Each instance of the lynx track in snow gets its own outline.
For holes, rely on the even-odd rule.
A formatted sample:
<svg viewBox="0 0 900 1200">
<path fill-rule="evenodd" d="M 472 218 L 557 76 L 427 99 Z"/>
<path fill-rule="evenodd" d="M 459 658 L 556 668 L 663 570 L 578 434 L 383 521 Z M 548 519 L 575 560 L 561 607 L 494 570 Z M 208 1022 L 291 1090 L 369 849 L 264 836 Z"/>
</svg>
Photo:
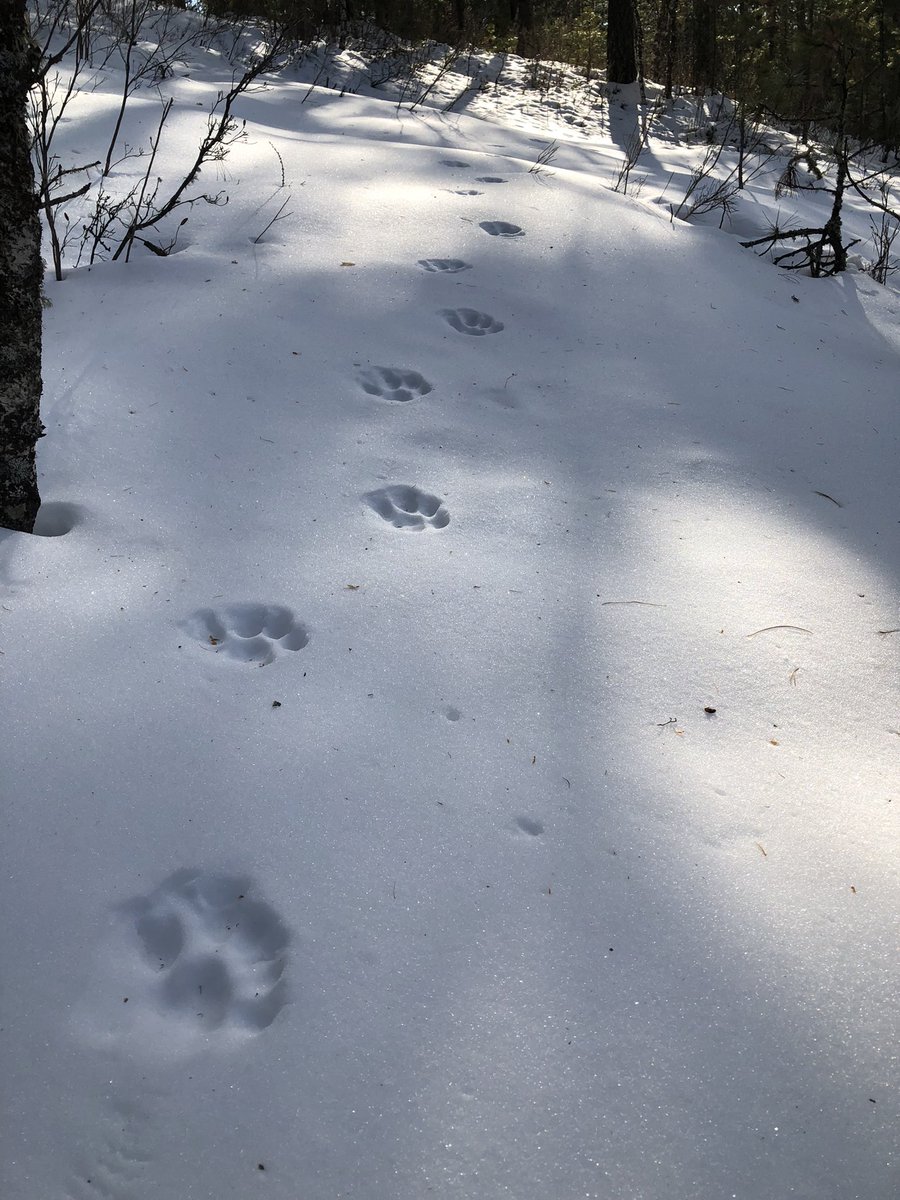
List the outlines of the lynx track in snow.
<svg viewBox="0 0 900 1200">
<path fill-rule="evenodd" d="M 410 485 L 393 485 L 368 493 L 364 498 L 367 504 L 386 521 L 396 528 L 414 531 L 445 528 L 450 522 L 449 512 L 439 498 Z"/>
<path fill-rule="evenodd" d="M 277 913 L 266 903 L 253 897 L 248 879 L 181 868 L 150 892 L 114 908 L 110 926 L 81 1006 L 76 1006 L 76 1027 L 88 1041 L 142 1056 L 176 1056 L 211 1048 L 261 1033 L 271 1025 L 287 1002 L 285 979 L 289 932 Z"/>
</svg>

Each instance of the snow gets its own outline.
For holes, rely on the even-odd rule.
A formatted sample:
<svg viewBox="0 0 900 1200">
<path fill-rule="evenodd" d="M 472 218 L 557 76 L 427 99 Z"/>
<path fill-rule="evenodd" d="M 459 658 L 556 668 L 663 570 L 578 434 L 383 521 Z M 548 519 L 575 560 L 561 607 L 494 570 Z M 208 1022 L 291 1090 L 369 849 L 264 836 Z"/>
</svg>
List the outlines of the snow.
<svg viewBox="0 0 900 1200">
<path fill-rule="evenodd" d="M 411 112 L 373 88 L 346 95 L 313 81 L 315 62 L 273 77 L 236 107 L 247 133 L 200 183 L 228 192 L 225 208 L 194 207 L 174 255 L 70 268 L 62 285 L 47 281 L 41 535 L 0 534 L 0 661 L 6 697 L 4 780 L 3 1196 L 11 1199 L 418 1200 L 422 1197 L 888 1200 L 897 1189 L 898 783 L 898 293 L 856 273 L 825 281 L 780 272 L 719 230 L 674 220 L 654 199 L 703 157 L 703 143 L 652 142 L 638 198 L 611 191 L 622 157 L 598 98 L 578 93 L 561 115 L 521 86 L 528 64 L 509 59 L 510 82 L 476 92 L 464 112 L 441 112 L 458 79 Z M 228 64 L 198 50 L 166 85 L 176 98 L 164 169 L 188 159 Z M 84 153 L 115 106 L 113 67 L 60 135 Z M 127 140 L 136 145 L 158 121 L 158 101 L 141 91 Z M 558 149 L 543 175 L 529 170 L 551 137 Z M 286 198 L 290 214 L 253 240 Z"/>
</svg>

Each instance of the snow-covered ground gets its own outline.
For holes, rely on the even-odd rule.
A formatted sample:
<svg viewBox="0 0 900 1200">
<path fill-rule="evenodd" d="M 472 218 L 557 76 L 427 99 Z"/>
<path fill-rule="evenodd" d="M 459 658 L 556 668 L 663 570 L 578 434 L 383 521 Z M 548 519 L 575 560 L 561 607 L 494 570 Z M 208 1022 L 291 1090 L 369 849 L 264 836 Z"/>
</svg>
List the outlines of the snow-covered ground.
<svg viewBox="0 0 900 1200">
<path fill-rule="evenodd" d="M 705 145 L 659 138 L 641 160 L 639 198 L 613 193 L 628 110 L 575 97 L 562 115 L 519 85 L 528 67 L 510 59 L 511 83 L 482 88 L 461 111 L 441 111 L 459 86 L 412 111 L 369 89 L 312 86 L 316 63 L 274 78 L 237 105 L 247 133 L 202 184 L 228 191 L 226 208 L 194 207 L 175 254 L 75 269 L 47 288 L 41 532 L 63 536 L 0 534 L 4 937 L 0 1191 L 6 1200 L 420 1200 L 427 1196 L 484 1200 L 889 1200 L 898 1190 L 898 952 L 900 770 L 898 408 L 900 297 L 857 272 L 822 281 L 780 272 L 725 233 L 676 221 L 656 199 L 704 156 Z M 196 52 L 163 86 L 176 97 L 164 169 L 187 159 L 229 64 Z M 89 161 L 108 130 L 118 78 L 112 67 L 60 135 Z M 159 120 L 156 93 L 139 92 L 129 119 L 133 145 Z M 557 151 L 544 173 L 529 170 L 552 138 Z M 290 214 L 253 241 L 286 197 Z M 778 205 L 757 177 L 752 204 Z"/>
</svg>

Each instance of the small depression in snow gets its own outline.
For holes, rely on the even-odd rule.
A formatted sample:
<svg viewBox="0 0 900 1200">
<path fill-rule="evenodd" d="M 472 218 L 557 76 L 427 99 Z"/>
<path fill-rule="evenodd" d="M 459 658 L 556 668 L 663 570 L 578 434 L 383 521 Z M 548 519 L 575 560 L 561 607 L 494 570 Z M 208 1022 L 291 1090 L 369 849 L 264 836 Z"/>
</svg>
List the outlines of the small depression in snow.
<svg viewBox="0 0 900 1200">
<path fill-rule="evenodd" d="M 34 526 L 33 533 L 38 536 L 45 537 L 56 537 L 63 536 L 68 533 L 76 526 L 81 523 L 83 516 L 82 510 L 76 505 L 64 502 L 45 502 L 40 506 Z"/>
<path fill-rule="evenodd" d="M 538 837 L 544 833 L 544 826 L 540 821 L 524 816 L 520 816 L 516 818 L 515 824 L 521 832 L 531 837 Z"/>
</svg>

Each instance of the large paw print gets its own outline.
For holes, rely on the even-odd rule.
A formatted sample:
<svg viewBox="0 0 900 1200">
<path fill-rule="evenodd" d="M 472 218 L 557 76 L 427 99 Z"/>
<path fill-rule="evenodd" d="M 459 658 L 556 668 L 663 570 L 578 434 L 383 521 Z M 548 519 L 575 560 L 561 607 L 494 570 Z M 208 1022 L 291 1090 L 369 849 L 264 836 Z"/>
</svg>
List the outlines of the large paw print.
<svg viewBox="0 0 900 1200">
<path fill-rule="evenodd" d="M 368 505 L 386 521 L 396 528 L 417 531 L 446 528 L 450 521 L 450 514 L 439 498 L 424 492 L 411 485 L 393 485 L 367 494 L 364 498 Z"/>
<path fill-rule="evenodd" d="M 290 609 L 278 605 L 253 603 L 237 603 L 219 610 L 202 609 L 193 614 L 185 624 L 187 631 L 206 649 L 238 661 L 264 666 L 272 663 L 281 652 L 297 652 L 309 643 L 309 634 Z"/>
<path fill-rule="evenodd" d="M 450 326 L 461 333 L 477 336 L 497 333 L 504 330 L 504 324 L 488 314 L 469 308 L 443 309 L 441 314 Z"/>
<path fill-rule="evenodd" d="M 118 1046 L 152 1056 L 190 1052 L 261 1033 L 272 1024 L 287 1002 L 285 974 L 289 936 L 286 927 L 270 906 L 251 897 L 248 880 L 180 869 L 149 894 L 125 903 L 116 912 L 111 934 L 100 955 L 85 1001 L 76 1008 L 76 1023 L 89 1040 Z"/>
<path fill-rule="evenodd" d="M 376 366 L 361 372 L 358 377 L 360 385 L 367 394 L 380 397 L 393 402 L 409 402 L 415 398 L 429 394 L 434 388 L 419 372 L 412 370 Z"/>
<path fill-rule="evenodd" d="M 471 265 L 463 260 L 452 258 L 432 258 L 430 259 L 418 260 L 418 265 L 425 271 L 431 273 L 437 273 L 452 274 L 471 269 Z"/>
<path fill-rule="evenodd" d="M 514 224 L 502 221 L 486 221 L 480 223 L 480 228 L 491 236 L 507 238 L 519 237 L 524 236 L 524 230 L 520 227 Z"/>
</svg>

